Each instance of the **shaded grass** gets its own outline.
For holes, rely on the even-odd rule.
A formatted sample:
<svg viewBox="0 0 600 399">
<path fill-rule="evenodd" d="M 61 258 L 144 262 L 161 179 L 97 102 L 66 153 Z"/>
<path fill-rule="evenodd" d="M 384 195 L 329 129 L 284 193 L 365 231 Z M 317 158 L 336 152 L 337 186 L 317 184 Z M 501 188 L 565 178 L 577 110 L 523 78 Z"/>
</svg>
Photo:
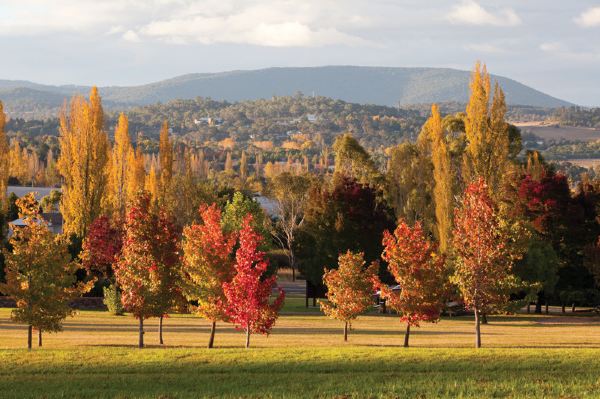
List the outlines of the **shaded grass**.
<svg viewBox="0 0 600 399">
<path fill-rule="evenodd" d="M 547 350 L 529 349 L 420 349 L 345 347 L 341 348 L 264 348 L 247 350 L 239 349 L 162 349 L 96 348 L 34 351 L 30 353 L 20 350 L 7 350 L 0 352 L 0 389 L 3 398 L 41 397 L 96 398 L 104 397 L 159 398 L 232 397 L 421 397 L 541 397 L 586 398 L 597 397 L 600 386 L 600 349 L 577 350 L 559 349 Z"/>
</svg>

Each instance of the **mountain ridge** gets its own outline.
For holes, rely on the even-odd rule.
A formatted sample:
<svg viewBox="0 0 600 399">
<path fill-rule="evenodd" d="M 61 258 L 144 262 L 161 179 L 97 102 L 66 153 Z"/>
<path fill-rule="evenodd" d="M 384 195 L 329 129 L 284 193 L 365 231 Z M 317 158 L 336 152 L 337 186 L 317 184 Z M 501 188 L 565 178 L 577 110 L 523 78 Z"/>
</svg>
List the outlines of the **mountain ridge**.
<svg viewBox="0 0 600 399">
<path fill-rule="evenodd" d="M 470 72 L 449 68 L 407 67 L 377 67 L 343 65 L 339 66 L 304 67 L 275 67 L 252 70 L 237 70 L 209 73 L 190 73 L 142 85 L 100 87 L 100 92 L 109 107 L 119 107 L 136 106 L 181 99 L 204 97 L 233 102 L 290 95 L 301 92 L 307 95 L 315 94 L 355 103 L 393 106 L 441 102 L 454 102 L 465 103 L 468 98 Z M 78 85 L 66 85 L 54 86 L 25 81 L 0 80 L 0 101 L 7 96 L 18 102 L 19 96 L 15 90 L 22 90 L 27 104 L 34 104 L 34 91 L 52 93 L 53 97 L 47 95 L 40 106 L 47 107 L 54 101 L 54 107 L 61 106 L 65 99 L 75 94 L 86 94 L 90 86 Z M 507 77 L 492 75 L 492 80 L 498 82 L 505 92 L 507 104 L 555 108 L 574 104 L 549 95 Z M 11 106 L 8 102 L 5 107 L 10 112 Z M 60 105 L 58 99 L 62 95 Z"/>
</svg>

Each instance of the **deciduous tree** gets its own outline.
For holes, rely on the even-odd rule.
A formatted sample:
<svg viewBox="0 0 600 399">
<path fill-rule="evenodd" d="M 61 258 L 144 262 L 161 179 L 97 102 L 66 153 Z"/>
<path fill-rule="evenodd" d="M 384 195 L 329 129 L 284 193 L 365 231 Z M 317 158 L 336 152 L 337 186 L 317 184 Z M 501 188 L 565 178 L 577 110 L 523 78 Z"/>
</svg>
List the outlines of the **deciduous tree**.
<svg viewBox="0 0 600 399">
<path fill-rule="evenodd" d="M 143 321 L 151 317 L 160 317 L 159 338 L 162 345 L 162 318 L 173 308 L 180 296 L 178 281 L 179 274 L 178 263 L 178 235 L 175 227 L 161 209 L 154 210 L 151 204 L 150 196 L 143 192 L 137 195 L 131 203 L 126 219 L 124 239 L 121 255 L 115 266 L 115 272 L 116 280 L 122 290 L 122 301 L 126 310 L 132 313 L 139 321 L 139 348 L 144 347 L 144 336 Z"/>
<path fill-rule="evenodd" d="M 419 326 L 419 322 L 434 322 L 438 321 L 445 302 L 447 290 L 447 276 L 444 257 L 437 254 L 437 245 L 427 238 L 419 221 L 412 228 L 405 221 L 400 220 L 393 235 L 386 231 L 383 240 L 384 250 L 382 257 L 388 264 L 388 268 L 397 283 L 400 287 L 400 291 L 393 291 L 386 285 L 381 285 L 381 294 L 390 308 L 398 312 L 401 316 L 401 320 L 406 323 L 406 330 L 404 346 L 409 347 L 410 326 Z"/>
<path fill-rule="evenodd" d="M 212 324 L 208 347 L 213 348 L 216 325 L 217 321 L 227 321 L 227 299 L 224 292 L 223 284 L 232 280 L 234 270 L 232 254 L 236 239 L 236 234 L 225 232 L 221 225 L 221 211 L 215 203 L 210 206 L 202 205 L 199 212 L 203 223 L 190 225 L 183 230 L 183 291 L 187 299 L 191 301 L 197 301 L 198 305 L 193 309 L 197 314 L 209 320 Z"/>
<path fill-rule="evenodd" d="M 85 236 L 90 225 L 102 212 L 102 201 L 106 193 L 108 154 L 109 147 L 108 139 L 103 127 L 103 113 L 97 89 L 94 87 L 91 92 L 89 102 L 78 96 L 73 97 L 70 104 L 69 113 L 65 109 L 60 118 L 60 157 L 57 164 L 58 169 L 63 178 L 61 209 L 64 219 L 64 232 L 68 234 L 74 234 L 81 238 Z"/>
<path fill-rule="evenodd" d="M 433 115 L 429 118 L 431 138 L 431 156 L 433 167 L 433 176 L 434 182 L 433 197 L 435 208 L 436 231 L 440 249 L 442 253 L 446 253 L 450 243 L 450 236 L 452 228 L 452 216 L 451 209 L 453 209 L 452 198 L 454 177 L 452 172 L 450 155 L 438 107 L 434 104 L 431 111 Z"/>
<path fill-rule="evenodd" d="M 6 194 L 9 176 L 9 147 L 7 138 L 4 129 L 6 121 L 6 116 L 4 112 L 2 103 L 0 100 L 0 215 L 3 215 L 7 206 L 7 201 Z M 0 230 L 3 228 L 0 224 Z"/>
<path fill-rule="evenodd" d="M 234 268 L 235 272 L 232 280 L 223 284 L 224 293 L 227 300 L 227 307 L 226 312 L 229 319 L 236 327 L 246 332 L 246 348 L 250 347 L 250 335 L 253 333 L 268 334 L 278 317 L 279 312 L 284 302 L 285 294 L 282 289 L 272 303 L 268 300 L 276 286 L 276 276 L 263 278 L 268 266 L 264 253 L 258 249 L 263 239 L 252 227 L 253 223 L 251 215 L 247 215 L 244 219 L 239 235 L 239 247 L 236 252 Z"/>
<path fill-rule="evenodd" d="M 109 207 L 115 216 L 122 219 L 125 215 L 126 205 L 128 198 L 128 179 L 130 175 L 129 170 L 135 170 L 135 164 L 129 163 L 130 159 L 130 155 L 133 151 L 129 134 L 128 120 L 125 114 L 121 112 L 115 131 L 115 142 L 111 152 L 109 172 L 110 170 L 108 188 L 109 192 L 108 197 Z"/>
<path fill-rule="evenodd" d="M 94 282 L 78 283 L 75 275 L 78 265 L 71 261 L 67 242 L 60 236 L 53 235 L 38 212 L 39 207 L 31 193 L 18 201 L 20 216 L 25 220 L 25 226 L 16 228 L 10 240 L 12 251 L 5 251 L 6 283 L 0 285 L 0 291 L 16 300 L 17 307 L 12 313 L 12 321 L 28 324 L 28 349 L 32 348 L 32 331 L 35 327 L 39 332 L 39 346 L 41 346 L 41 331 L 54 332 L 62 330 L 62 323 L 65 318 L 73 314 L 74 310 L 69 306 L 69 302 L 78 296 L 90 290 Z"/>
<path fill-rule="evenodd" d="M 455 225 L 453 233 L 453 245 L 456 256 L 455 269 L 451 280 L 457 285 L 466 306 L 474 311 L 475 317 L 476 347 L 481 347 L 480 316 L 500 309 L 508 303 L 511 294 L 519 284 L 517 279 L 512 273 L 512 269 L 515 258 L 515 254 L 511 253 L 510 236 L 502 227 L 501 222 L 496 213 L 494 203 L 488 194 L 488 188 L 483 179 L 479 178 L 476 182 L 472 183 L 466 188 L 460 208 L 455 210 Z"/>
<path fill-rule="evenodd" d="M 322 310 L 328 316 L 344 322 L 344 341 L 347 341 L 348 333 L 348 324 L 369 308 L 373 303 L 374 287 L 379 286 L 378 277 L 378 265 L 374 263 L 367 267 L 365 261 L 363 252 L 355 253 L 348 251 L 344 254 L 340 254 L 337 269 L 325 270 L 323 281 L 327 288 L 327 301 L 319 301 Z"/>
<path fill-rule="evenodd" d="M 306 176 L 300 175 L 293 175 L 286 172 L 274 177 L 271 182 L 269 189 L 269 194 L 276 202 L 276 218 L 274 236 L 281 246 L 286 250 L 290 266 L 292 270 L 292 278 L 295 282 L 296 260 L 294 250 L 294 243 L 297 231 L 302 225 L 304 221 L 304 212 L 309 196 L 310 179 Z"/>
</svg>

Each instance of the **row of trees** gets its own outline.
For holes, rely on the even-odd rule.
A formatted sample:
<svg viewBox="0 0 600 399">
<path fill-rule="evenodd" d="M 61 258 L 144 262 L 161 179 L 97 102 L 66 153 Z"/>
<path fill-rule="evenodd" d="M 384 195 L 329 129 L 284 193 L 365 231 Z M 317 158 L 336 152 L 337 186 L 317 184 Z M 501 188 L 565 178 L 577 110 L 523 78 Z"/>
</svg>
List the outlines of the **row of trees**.
<svg viewBox="0 0 600 399">
<path fill-rule="evenodd" d="M 336 268 L 340 253 L 349 255 L 340 264 L 359 264 L 362 276 L 363 265 L 379 260 L 379 267 L 370 267 L 381 283 L 381 294 L 400 311 L 409 326 L 421 320 L 434 320 L 436 312 L 413 311 L 409 308 L 442 297 L 434 290 L 419 298 L 410 292 L 410 287 L 437 278 L 452 282 L 454 297 L 461 298 L 480 320 L 490 313 L 508 310 L 509 299 L 524 299 L 536 293 L 538 312 L 546 302 L 592 292 L 598 268 L 598 195 L 600 183 L 587 179 L 572 193 L 566 178 L 549 167 L 537 153 L 521 154 L 519 130 L 505 122 L 506 106 L 501 88 L 492 85 L 486 70 L 478 64 L 472 76 L 470 101 L 464 113 L 442 116 L 435 105 L 415 143 L 405 142 L 391 149 L 385 169 L 350 133 L 338 136 L 333 146 L 335 161 L 332 173 L 311 174 L 302 169 L 274 172 L 261 192 L 274 200 L 274 220 L 270 220 L 254 201 L 205 175 L 194 173 L 186 160 L 184 168 L 175 167 L 178 152 L 165 121 L 161 127 L 158 158 L 147 171 L 140 146 L 134 149 L 129 136 L 127 116 L 121 115 L 115 131 L 115 143 L 111 145 L 104 127 L 102 106 L 97 90 L 92 90 L 89 101 L 76 96 L 61 117 L 60 157 L 57 165 L 63 180 L 61 208 L 74 257 L 78 256 L 77 244 L 83 242 L 82 265 L 112 284 L 107 297 L 122 298 L 126 308 L 133 309 L 133 301 L 156 295 L 155 309 L 139 313 L 142 331 L 145 317 L 161 317 L 165 308 L 174 309 L 187 301 L 198 301 L 198 309 L 215 324 L 225 316 L 236 321 L 222 299 L 233 295 L 234 277 L 222 270 L 226 252 L 236 268 L 248 260 L 234 260 L 233 250 L 240 250 L 245 223 L 264 238 L 255 251 L 266 252 L 276 243 L 286 252 L 288 265 L 298 270 L 314 285 L 327 284 L 331 299 L 328 312 L 336 314 L 335 289 L 336 271 L 324 272 L 324 267 Z M 219 203 L 222 232 L 200 233 L 212 216 L 196 212 L 201 204 Z M 221 237 L 221 252 L 206 243 L 198 246 L 197 253 L 186 251 L 194 234 Z M 202 267 L 183 278 L 171 270 L 184 268 L 190 258 L 220 266 Z M 187 291 L 186 278 L 193 278 L 202 293 L 213 292 L 204 307 L 199 296 Z M 399 246 L 422 242 L 418 248 L 405 248 L 407 260 L 400 260 L 390 246 L 395 240 Z M 245 275 L 264 274 L 262 257 L 253 258 Z M 472 285 L 498 284 L 482 297 L 473 294 Z M 385 284 L 400 284 L 400 299 L 390 293 Z M 176 257 L 172 253 L 181 235 L 183 252 Z M 473 247 L 470 237 L 480 233 L 479 249 Z M 261 314 L 265 325 L 272 323 L 269 311 Z M 147 244 L 152 233 L 158 246 Z M 479 273 L 489 277 L 489 281 L 478 281 Z M 132 228 L 138 241 L 127 237 Z M 131 287 L 125 280 L 138 279 Z M 395 235 L 383 233 L 402 229 Z M 363 263 L 355 257 L 362 252 Z M 427 277 L 417 270 L 428 270 Z"/>
<path fill-rule="evenodd" d="M 82 262 L 72 261 L 65 236 L 53 236 L 39 213 L 39 205 L 31 194 L 19 200 L 20 216 L 24 218 L 27 226 L 15 230 L 10 239 L 11 251 L 6 251 L 6 283 L 0 285 L 0 290 L 15 300 L 17 308 L 12 315 L 14 321 L 28 325 L 28 348 L 32 347 L 32 332 L 34 328 L 39 331 L 39 345 L 42 346 L 42 331 L 52 332 L 61 330 L 63 320 L 74 312 L 70 305 L 71 301 L 90 290 L 98 279 L 112 281 L 119 303 L 139 321 L 139 348 L 144 347 L 144 320 L 153 317 L 159 318 L 159 342 L 163 344 L 162 324 L 164 316 L 171 312 L 189 310 L 213 322 L 208 346 L 213 348 L 216 321 L 230 322 L 246 333 L 246 347 L 250 346 L 250 335 L 254 333 L 268 334 L 275 322 L 284 300 L 284 293 L 281 289 L 273 302 L 269 300 L 276 285 L 275 276 L 266 276 L 268 263 L 261 248 L 263 237 L 254 229 L 252 214 L 244 215 L 238 230 L 225 230 L 220 209 L 216 204 L 201 206 L 200 213 L 202 223 L 190 225 L 181 233 L 162 207 L 152 207 L 150 194 L 142 191 L 130 201 L 123 224 L 116 225 L 105 217 L 98 218 L 92 225 L 81 255 Z M 74 273 L 83 266 L 88 272 L 88 277 L 78 283 Z"/>
</svg>

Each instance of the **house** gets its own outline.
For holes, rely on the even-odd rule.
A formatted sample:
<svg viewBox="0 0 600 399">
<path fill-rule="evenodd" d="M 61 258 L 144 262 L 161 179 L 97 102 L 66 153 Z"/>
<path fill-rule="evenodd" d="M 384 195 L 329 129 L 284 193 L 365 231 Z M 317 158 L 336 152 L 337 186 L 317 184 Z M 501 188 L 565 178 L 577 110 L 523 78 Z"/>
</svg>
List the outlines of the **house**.
<svg viewBox="0 0 600 399">
<path fill-rule="evenodd" d="M 63 218 L 61 212 L 49 212 L 45 213 L 41 213 L 41 216 L 46 222 L 50 231 L 54 234 L 61 234 L 63 231 Z M 17 228 L 21 228 L 27 226 L 23 218 L 20 218 L 9 222 L 9 236 L 11 235 L 13 230 Z"/>
</svg>

